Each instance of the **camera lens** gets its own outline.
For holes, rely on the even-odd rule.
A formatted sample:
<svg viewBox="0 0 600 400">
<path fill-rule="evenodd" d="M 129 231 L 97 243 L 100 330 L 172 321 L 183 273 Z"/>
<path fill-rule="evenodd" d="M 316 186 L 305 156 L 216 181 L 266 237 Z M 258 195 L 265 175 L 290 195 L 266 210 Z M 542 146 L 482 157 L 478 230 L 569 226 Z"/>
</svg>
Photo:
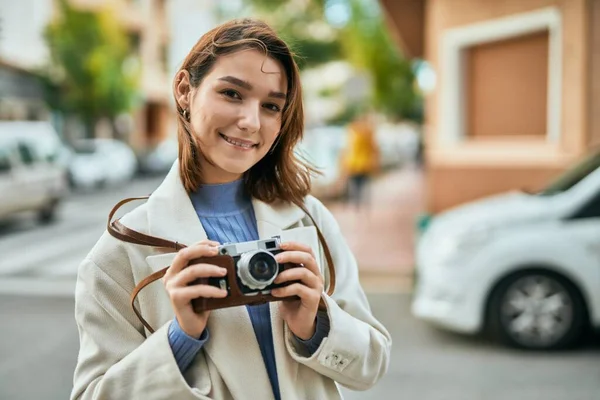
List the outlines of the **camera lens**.
<svg viewBox="0 0 600 400">
<path fill-rule="evenodd" d="M 240 258 L 237 264 L 237 273 L 242 284 L 252 289 L 263 289 L 272 283 L 276 277 L 279 271 L 278 264 L 274 257 L 270 252 L 262 250 L 257 250 L 244 253 Z"/>
<path fill-rule="evenodd" d="M 274 258 L 268 253 L 264 253 L 260 252 L 262 253 L 255 254 L 250 260 L 248 269 L 253 278 L 259 281 L 263 282 L 271 280 L 275 276 L 277 272 L 277 264 Z"/>
</svg>

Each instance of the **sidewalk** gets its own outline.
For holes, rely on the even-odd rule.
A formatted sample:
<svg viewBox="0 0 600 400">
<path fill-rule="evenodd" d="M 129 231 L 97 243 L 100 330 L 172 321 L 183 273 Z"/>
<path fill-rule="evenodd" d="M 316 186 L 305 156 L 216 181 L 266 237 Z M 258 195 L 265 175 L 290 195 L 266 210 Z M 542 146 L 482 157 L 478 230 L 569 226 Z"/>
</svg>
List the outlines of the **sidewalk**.
<svg viewBox="0 0 600 400">
<path fill-rule="evenodd" d="M 407 167 L 401 170 L 390 171 L 373 182 L 371 188 L 371 204 L 363 209 L 357 210 L 353 205 L 330 201 L 326 204 L 336 218 L 347 241 L 358 261 L 361 280 L 367 291 L 405 291 L 410 289 L 414 260 L 415 226 L 417 216 L 424 211 L 424 180 L 422 171 L 412 167 Z"/>
</svg>

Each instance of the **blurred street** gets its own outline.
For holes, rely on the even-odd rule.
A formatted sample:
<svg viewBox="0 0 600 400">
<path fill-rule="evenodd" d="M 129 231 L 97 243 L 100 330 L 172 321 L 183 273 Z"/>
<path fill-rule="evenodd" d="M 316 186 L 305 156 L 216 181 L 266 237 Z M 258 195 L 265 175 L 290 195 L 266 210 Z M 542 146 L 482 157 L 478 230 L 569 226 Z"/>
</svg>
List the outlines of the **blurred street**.
<svg viewBox="0 0 600 400">
<path fill-rule="evenodd" d="M 123 198 L 148 194 L 159 184 L 162 178 L 145 178 L 134 180 L 126 185 L 108 190 L 83 192 L 76 192 L 69 196 L 61 206 L 56 222 L 41 226 L 27 215 L 9 220 L 0 225 L 0 251 L 3 255 L 0 261 L 0 293 L 34 294 L 47 294 L 72 296 L 78 265 L 105 230 L 108 213 L 114 204 Z"/>
<path fill-rule="evenodd" d="M 576 351 L 559 353 L 520 352 L 489 344 L 483 341 L 438 331 L 411 317 L 408 310 L 410 296 L 403 294 L 370 294 L 370 301 L 375 314 L 391 331 L 394 341 L 388 374 L 374 388 L 365 392 L 343 391 L 347 400 L 372 399 L 469 400 L 595 400 L 600 392 L 600 347 L 597 343 Z M 3 339 L 0 344 L 0 398 L 8 400 L 63 400 L 68 398 L 72 383 L 72 376 L 78 349 L 78 336 L 73 317 L 73 299 L 0 295 L 0 313 L 3 323 Z M 36 383 L 31 385 L 33 376 Z"/>
</svg>

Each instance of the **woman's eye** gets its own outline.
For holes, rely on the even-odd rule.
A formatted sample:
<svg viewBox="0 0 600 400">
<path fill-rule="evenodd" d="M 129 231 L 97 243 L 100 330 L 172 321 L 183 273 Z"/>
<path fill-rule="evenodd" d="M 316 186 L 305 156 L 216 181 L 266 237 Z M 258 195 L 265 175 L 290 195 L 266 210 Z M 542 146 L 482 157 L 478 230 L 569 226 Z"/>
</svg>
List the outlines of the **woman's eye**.
<svg viewBox="0 0 600 400">
<path fill-rule="evenodd" d="M 235 99 L 241 99 L 241 97 L 238 92 L 229 89 L 221 92 L 223 94 L 228 97 Z"/>
<path fill-rule="evenodd" d="M 276 112 L 280 112 L 281 110 L 281 109 L 278 105 L 274 104 L 268 104 L 264 105 L 264 107 L 271 111 Z"/>
</svg>

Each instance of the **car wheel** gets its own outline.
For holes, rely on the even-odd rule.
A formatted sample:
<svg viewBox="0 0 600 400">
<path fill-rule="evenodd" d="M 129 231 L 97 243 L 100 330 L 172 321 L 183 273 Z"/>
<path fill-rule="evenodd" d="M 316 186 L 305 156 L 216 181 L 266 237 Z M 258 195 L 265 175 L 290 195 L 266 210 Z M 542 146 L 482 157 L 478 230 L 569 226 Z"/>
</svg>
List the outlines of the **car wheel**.
<svg viewBox="0 0 600 400">
<path fill-rule="evenodd" d="M 58 203 L 59 200 L 53 199 L 38 212 L 38 218 L 39 222 L 44 224 L 49 223 L 55 220 Z"/>
<path fill-rule="evenodd" d="M 577 343 L 582 336 L 586 323 L 586 311 L 585 304 L 579 292 L 575 286 L 559 275 L 543 271 L 531 271 L 513 275 L 502 281 L 495 289 L 490 300 L 488 312 L 490 330 L 495 337 L 510 345 L 521 348 L 542 350 L 569 347 Z"/>
</svg>

